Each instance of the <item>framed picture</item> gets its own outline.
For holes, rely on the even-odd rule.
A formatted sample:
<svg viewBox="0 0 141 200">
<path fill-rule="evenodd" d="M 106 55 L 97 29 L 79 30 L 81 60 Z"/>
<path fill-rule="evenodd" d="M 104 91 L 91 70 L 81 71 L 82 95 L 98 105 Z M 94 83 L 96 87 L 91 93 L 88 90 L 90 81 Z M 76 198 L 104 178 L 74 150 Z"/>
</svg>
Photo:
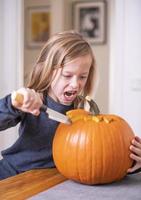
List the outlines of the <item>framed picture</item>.
<svg viewBox="0 0 141 200">
<path fill-rule="evenodd" d="M 73 5 L 73 29 L 77 31 L 83 35 L 90 43 L 97 44 L 104 43 L 106 38 L 106 29 L 105 31 L 106 23 L 106 3 L 107 2 L 103 1 L 98 0 L 100 1 L 82 2 L 75 2 Z"/>
<path fill-rule="evenodd" d="M 47 7 L 31 7 L 27 8 L 25 24 L 26 36 L 26 42 L 27 46 L 32 48 L 33 47 L 40 47 L 47 41 L 50 36 L 50 29 L 51 21 L 50 23 L 51 17 L 50 6 L 45 6 Z"/>
</svg>

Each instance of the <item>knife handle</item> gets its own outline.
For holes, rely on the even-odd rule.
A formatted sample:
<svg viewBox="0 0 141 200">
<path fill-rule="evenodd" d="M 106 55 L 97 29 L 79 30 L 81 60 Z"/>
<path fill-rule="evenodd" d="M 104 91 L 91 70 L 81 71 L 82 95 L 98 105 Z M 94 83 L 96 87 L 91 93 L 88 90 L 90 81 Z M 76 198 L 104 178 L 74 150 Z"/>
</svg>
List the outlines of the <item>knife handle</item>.
<svg viewBox="0 0 141 200">
<path fill-rule="evenodd" d="M 24 98 L 23 94 L 19 93 L 15 91 L 14 91 L 12 95 L 12 98 L 18 103 L 22 105 L 24 100 Z M 47 106 L 43 104 L 42 105 L 40 108 L 40 111 L 46 112 L 47 108 Z"/>
<path fill-rule="evenodd" d="M 22 94 L 15 91 L 12 93 L 12 99 L 17 102 L 17 103 L 22 105 L 23 104 L 24 96 Z"/>
</svg>

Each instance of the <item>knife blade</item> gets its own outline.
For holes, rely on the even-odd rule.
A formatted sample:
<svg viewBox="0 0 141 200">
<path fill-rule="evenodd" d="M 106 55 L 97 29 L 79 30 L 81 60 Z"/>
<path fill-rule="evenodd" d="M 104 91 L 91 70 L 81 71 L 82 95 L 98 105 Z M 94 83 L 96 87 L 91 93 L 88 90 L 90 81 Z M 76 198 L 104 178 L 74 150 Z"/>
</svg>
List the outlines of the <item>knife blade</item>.
<svg viewBox="0 0 141 200">
<path fill-rule="evenodd" d="M 41 108 L 40 109 L 41 111 L 46 112 L 49 118 L 59 122 L 67 124 L 71 124 L 71 120 L 65 115 L 52 109 L 47 107 L 46 105 L 42 104 Z M 24 98 L 24 96 L 22 94 L 15 91 L 12 93 L 12 97 L 17 103 L 22 104 L 23 104 Z"/>
</svg>

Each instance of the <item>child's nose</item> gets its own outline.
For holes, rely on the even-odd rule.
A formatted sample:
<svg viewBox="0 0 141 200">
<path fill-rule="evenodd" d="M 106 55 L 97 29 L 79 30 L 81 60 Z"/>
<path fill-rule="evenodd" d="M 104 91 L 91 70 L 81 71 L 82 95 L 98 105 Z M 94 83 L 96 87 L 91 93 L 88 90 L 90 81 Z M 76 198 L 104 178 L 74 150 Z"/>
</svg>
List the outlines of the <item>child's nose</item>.
<svg viewBox="0 0 141 200">
<path fill-rule="evenodd" d="M 73 78 L 70 83 L 70 84 L 73 89 L 77 89 L 79 86 L 79 82 L 78 78 Z"/>
</svg>

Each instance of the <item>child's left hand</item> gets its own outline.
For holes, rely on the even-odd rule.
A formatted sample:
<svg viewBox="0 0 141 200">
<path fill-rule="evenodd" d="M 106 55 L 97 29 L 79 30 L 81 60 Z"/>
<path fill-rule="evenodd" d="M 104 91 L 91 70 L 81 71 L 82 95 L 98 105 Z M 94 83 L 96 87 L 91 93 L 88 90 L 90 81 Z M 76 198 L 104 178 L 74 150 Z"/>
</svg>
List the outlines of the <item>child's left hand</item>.
<svg viewBox="0 0 141 200">
<path fill-rule="evenodd" d="M 130 153 L 130 158 L 134 160 L 135 162 L 134 166 L 133 166 L 127 170 L 127 173 L 130 173 L 134 172 L 140 168 L 141 168 L 141 138 L 138 137 L 138 136 L 134 136 L 136 137 L 132 140 L 132 143 L 130 147 L 131 155 Z"/>
</svg>

